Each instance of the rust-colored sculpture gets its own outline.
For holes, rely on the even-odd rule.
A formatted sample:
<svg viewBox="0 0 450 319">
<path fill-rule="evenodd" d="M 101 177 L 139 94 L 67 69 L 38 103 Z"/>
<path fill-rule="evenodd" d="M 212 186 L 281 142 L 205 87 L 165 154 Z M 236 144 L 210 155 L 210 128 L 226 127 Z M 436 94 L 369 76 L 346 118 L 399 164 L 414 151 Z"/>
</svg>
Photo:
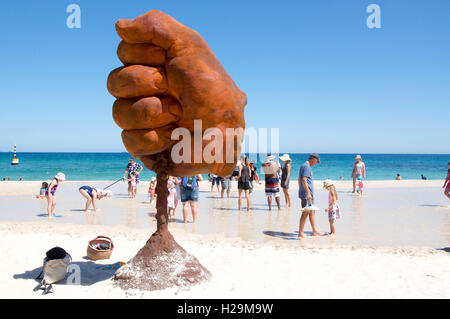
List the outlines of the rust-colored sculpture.
<svg viewBox="0 0 450 319">
<path fill-rule="evenodd" d="M 159 11 L 151 11 L 133 20 L 120 19 L 116 24 L 116 30 L 123 40 L 119 45 L 117 53 L 124 66 L 112 71 L 109 76 L 107 84 L 109 92 L 117 98 L 113 106 L 113 116 L 116 123 L 123 129 L 122 136 L 123 142 L 130 154 L 139 158 L 145 166 L 157 173 L 157 230 L 133 259 L 116 273 L 115 277 L 121 286 L 150 290 L 161 289 L 175 285 L 187 285 L 197 283 L 207 279 L 211 275 L 198 261 L 177 244 L 168 230 L 167 199 L 167 175 L 180 176 L 191 176 L 196 174 L 212 172 L 221 176 L 230 175 L 240 152 L 240 144 L 245 126 L 243 110 L 246 104 L 246 95 L 240 90 L 229 76 L 201 36 L 169 16 Z M 202 120 L 202 129 L 215 128 L 222 132 L 223 138 L 222 144 L 213 136 L 212 142 L 217 144 L 214 152 L 223 153 L 223 162 L 194 162 L 195 151 L 194 147 L 195 143 L 191 141 L 191 160 L 176 164 L 171 157 L 172 146 L 179 141 L 171 140 L 172 131 L 176 128 L 186 128 L 194 139 L 194 120 Z M 226 128 L 243 129 L 235 135 L 226 135 Z M 232 161 L 226 160 L 227 146 L 232 145 Z M 212 141 L 203 139 L 202 150 Z"/>
</svg>

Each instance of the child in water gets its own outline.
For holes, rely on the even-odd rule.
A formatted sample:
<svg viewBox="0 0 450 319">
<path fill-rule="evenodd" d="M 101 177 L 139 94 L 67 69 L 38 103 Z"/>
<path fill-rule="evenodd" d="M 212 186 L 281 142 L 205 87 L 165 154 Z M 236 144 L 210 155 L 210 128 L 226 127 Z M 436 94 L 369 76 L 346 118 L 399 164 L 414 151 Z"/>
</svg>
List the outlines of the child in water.
<svg viewBox="0 0 450 319">
<path fill-rule="evenodd" d="M 149 195 L 150 203 L 151 204 L 153 200 L 156 196 L 155 189 L 156 191 L 156 178 L 154 177 L 152 177 L 150 181 L 149 189 L 148 191 Z"/>
<path fill-rule="evenodd" d="M 136 179 L 136 174 L 132 173 L 131 172 L 129 180 L 127 181 L 131 182 L 131 193 L 129 190 L 128 194 L 129 198 L 133 198 L 133 200 L 136 196 L 136 190 L 137 186 Z"/>
<path fill-rule="evenodd" d="M 36 195 L 36 198 L 39 199 L 45 198 L 47 190 L 48 190 L 48 184 L 47 182 L 43 182 L 42 184 L 38 195 Z"/>
<path fill-rule="evenodd" d="M 330 227 L 330 231 L 329 235 L 335 235 L 336 232 L 334 223 L 336 219 L 341 219 L 341 215 L 340 208 L 338 204 L 338 198 L 336 190 L 334 185 L 332 181 L 328 179 L 323 182 L 324 186 L 324 188 L 328 190 L 329 191 L 328 202 L 329 206 L 325 209 L 325 212 L 328 212 L 328 216 Z"/>
<path fill-rule="evenodd" d="M 362 196 L 363 190 L 363 183 L 360 175 L 359 177 L 358 175 L 357 180 L 357 193 L 361 196 Z"/>
</svg>

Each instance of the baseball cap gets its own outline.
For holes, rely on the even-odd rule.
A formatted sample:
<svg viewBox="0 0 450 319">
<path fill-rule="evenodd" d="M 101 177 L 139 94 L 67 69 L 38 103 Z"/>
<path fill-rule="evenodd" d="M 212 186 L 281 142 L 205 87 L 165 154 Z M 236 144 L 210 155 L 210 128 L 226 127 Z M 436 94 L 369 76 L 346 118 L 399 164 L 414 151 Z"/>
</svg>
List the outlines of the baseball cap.
<svg viewBox="0 0 450 319">
<path fill-rule="evenodd" d="M 315 153 L 311 153 L 309 157 L 309 159 L 313 159 L 313 158 L 317 160 L 319 164 L 320 162 L 320 158 L 319 154 Z"/>
</svg>

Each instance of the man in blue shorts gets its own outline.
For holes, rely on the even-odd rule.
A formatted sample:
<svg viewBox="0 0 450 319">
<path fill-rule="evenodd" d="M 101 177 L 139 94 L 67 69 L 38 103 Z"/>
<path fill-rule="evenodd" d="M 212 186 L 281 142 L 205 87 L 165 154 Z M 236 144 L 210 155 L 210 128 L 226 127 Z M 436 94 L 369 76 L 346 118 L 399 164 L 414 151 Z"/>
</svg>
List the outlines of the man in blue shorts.
<svg viewBox="0 0 450 319">
<path fill-rule="evenodd" d="M 320 156 L 316 153 L 312 153 L 304 164 L 302 164 L 300 168 L 298 181 L 299 187 L 299 197 L 301 200 L 301 205 L 303 209 L 308 205 L 314 205 L 314 195 L 313 174 L 312 167 L 319 163 L 320 163 Z M 304 232 L 304 228 L 308 215 L 312 228 L 313 236 L 322 235 L 317 229 L 315 223 L 315 212 L 312 210 L 303 210 L 300 219 L 299 228 L 299 232 L 298 237 L 305 237 Z"/>
</svg>

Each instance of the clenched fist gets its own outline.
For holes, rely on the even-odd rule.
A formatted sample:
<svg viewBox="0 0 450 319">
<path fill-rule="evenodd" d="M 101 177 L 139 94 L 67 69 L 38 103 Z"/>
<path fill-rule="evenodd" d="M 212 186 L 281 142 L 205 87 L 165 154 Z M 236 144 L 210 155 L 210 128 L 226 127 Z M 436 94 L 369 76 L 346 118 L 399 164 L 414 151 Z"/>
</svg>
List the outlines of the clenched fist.
<svg viewBox="0 0 450 319">
<path fill-rule="evenodd" d="M 173 129 L 184 128 L 190 132 L 191 159 L 178 164 L 170 155 L 167 159 L 170 163 L 167 173 L 176 176 L 190 176 L 195 174 L 211 172 L 221 176 L 230 175 L 239 156 L 243 131 L 245 127 L 244 110 L 247 100 L 245 93 L 240 90 L 224 69 L 204 40 L 197 32 L 183 25 L 171 17 L 159 11 L 151 11 L 133 20 L 120 19 L 116 24 L 117 33 L 123 40 L 118 47 L 117 53 L 124 66 L 112 71 L 108 77 L 107 86 L 110 93 L 117 98 L 113 106 L 113 116 L 116 123 L 123 129 L 122 136 L 123 142 L 129 153 L 138 158 L 151 170 L 158 171 L 156 162 L 162 153 L 171 155 L 173 146 L 181 141 L 171 139 Z M 214 149 L 213 154 L 222 153 L 222 161 L 194 163 L 194 156 L 198 156 L 199 147 L 194 149 L 194 120 L 201 120 L 202 135 L 206 129 L 217 128 L 224 138 L 203 139 L 200 143 L 201 150 Z M 235 129 L 242 129 L 239 134 L 226 137 L 226 128 Z M 232 146 L 232 161 L 227 160 L 227 143 Z"/>
</svg>

